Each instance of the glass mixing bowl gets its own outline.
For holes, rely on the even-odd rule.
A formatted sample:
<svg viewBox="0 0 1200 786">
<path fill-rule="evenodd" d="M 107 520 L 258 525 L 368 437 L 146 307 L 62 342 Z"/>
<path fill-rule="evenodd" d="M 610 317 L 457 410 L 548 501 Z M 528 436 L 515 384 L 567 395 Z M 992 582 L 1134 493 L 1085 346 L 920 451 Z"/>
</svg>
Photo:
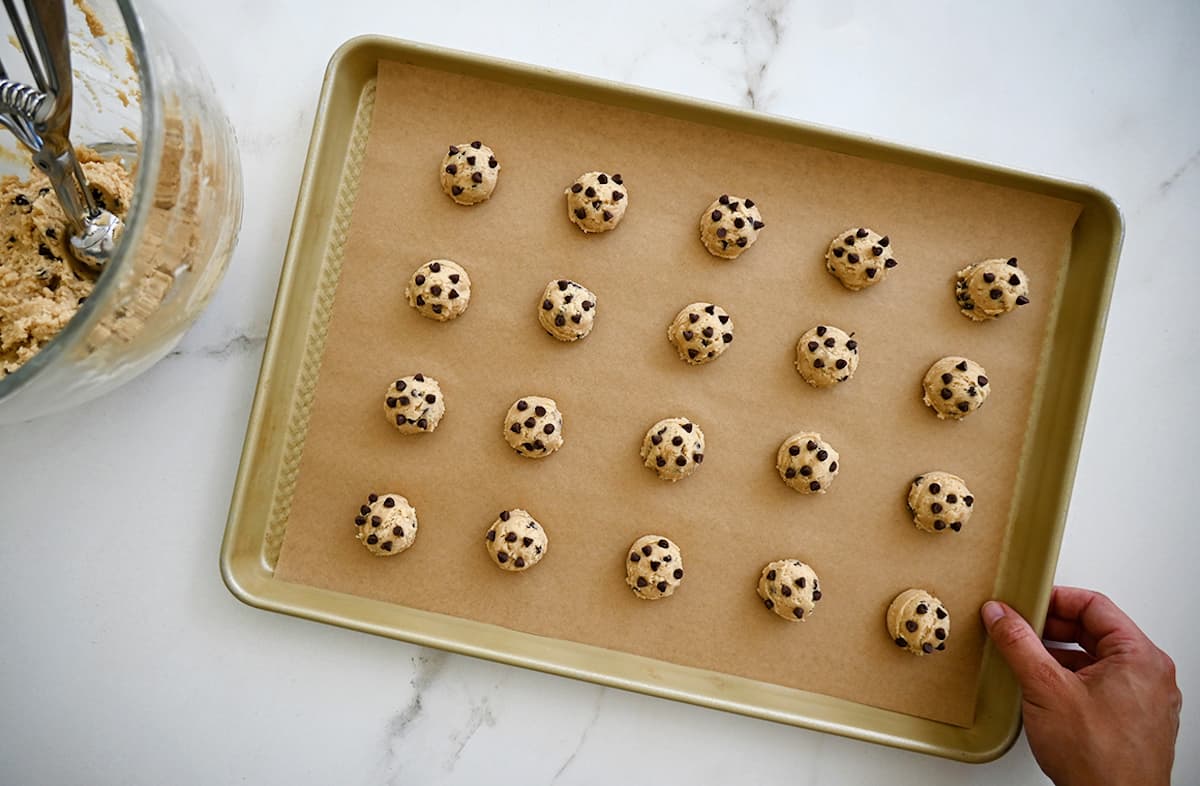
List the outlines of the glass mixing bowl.
<svg viewBox="0 0 1200 786">
<path fill-rule="evenodd" d="M 112 389 L 144 371 L 170 351 L 213 294 L 236 242 L 242 216 L 242 178 L 234 134 L 204 68 L 180 32 L 150 2 L 126 0 L 77 0 L 67 6 L 75 81 L 71 141 L 109 157 L 120 157 L 133 172 L 133 194 L 121 243 L 89 296 L 62 331 L 15 371 L 0 378 L 0 423 L 17 422 L 69 408 Z M 0 172 L 22 176 L 29 174 L 30 156 L 12 135 L 0 129 Z M 16 50 L 5 50 L 4 64 L 23 59 Z"/>
</svg>

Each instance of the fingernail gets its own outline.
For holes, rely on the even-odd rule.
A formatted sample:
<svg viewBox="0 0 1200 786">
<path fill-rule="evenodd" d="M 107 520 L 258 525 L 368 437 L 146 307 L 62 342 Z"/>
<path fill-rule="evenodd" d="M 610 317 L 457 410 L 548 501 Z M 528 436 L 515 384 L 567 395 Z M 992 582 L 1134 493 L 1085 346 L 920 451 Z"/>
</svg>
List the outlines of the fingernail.
<svg viewBox="0 0 1200 786">
<path fill-rule="evenodd" d="M 988 601 L 981 607 L 981 615 L 985 624 L 988 628 L 992 627 L 996 622 L 1006 614 L 1004 608 L 1000 603 L 993 601 Z"/>
</svg>

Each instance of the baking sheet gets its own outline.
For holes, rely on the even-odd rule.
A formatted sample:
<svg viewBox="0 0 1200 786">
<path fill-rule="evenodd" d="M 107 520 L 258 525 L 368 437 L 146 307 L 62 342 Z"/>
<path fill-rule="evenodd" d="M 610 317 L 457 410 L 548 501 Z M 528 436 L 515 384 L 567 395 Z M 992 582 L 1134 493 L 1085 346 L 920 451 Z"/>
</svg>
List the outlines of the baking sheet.
<svg viewBox="0 0 1200 786">
<path fill-rule="evenodd" d="M 1054 290 L 1079 208 L 1075 203 L 411 65 L 380 66 L 373 123 L 277 578 L 827 694 L 963 726 L 971 724 L 983 641 L 974 610 L 992 591 Z M 964 262 L 991 256 L 1018 256 L 1033 282 L 1033 303 L 997 323 L 975 325 L 956 313 L 952 275 Z M 894 593 L 924 585 L 946 602 L 956 623 L 946 654 L 914 659 L 897 650 L 883 631 L 883 612 Z M 920 402 L 920 379 L 929 363 L 944 354 L 967 354 L 985 365 L 995 387 L 984 409 L 962 423 L 940 423 Z M 937 467 L 965 476 L 979 501 L 967 531 L 933 538 L 912 528 L 902 501 L 912 476 Z M 822 253 L 835 231 L 862 224 L 891 235 L 901 264 L 884 283 L 863 293 L 847 292 L 822 269 Z M 353 539 L 353 512 L 369 491 L 399 491 L 416 505 L 423 525 L 416 547 L 400 558 L 375 559 Z M 863 358 L 855 379 L 829 392 L 806 387 L 791 366 L 795 339 L 819 321 L 857 332 Z M 473 276 L 473 305 L 460 321 L 435 325 L 402 304 L 403 285 L 417 264 L 440 255 L 458 260 Z M 705 428 L 706 463 L 694 477 L 671 486 L 640 466 L 637 446 L 650 423 L 673 414 L 686 414 Z M 698 214 L 722 191 L 755 198 L 768 225 L 755 247 L 734 263 L 712 259 L 695 239 Z M 784 555 L 806 559 L 821 576 L 824 598 L 811 622 L 789 625 L 763 610 L 753 590 L 761 564 Z M 681 363 L 664 336 L 677 308 L 700 298 L 720 303 L 733 315 L 738 339 L 717 363 L 695 369 Z M 646 531 L 668 535 L 682 547 L 688 575 L 675 598 L 657 603 L 638 601 L 622 584 L 625 548 Z M 435 174 L 445 145 L 477 137 L 493 146 L 504 168 L 495 197 L 483 206 L 462 209 L 441 194 Z M 780 440 L 803 427 L 821 431 L 842 454 L 842 471 L 829 495 L 806 498 L 782 486 L 772 464 Z M 562 189 L 590 168 L 621 172 L 630 192 L 630 208 L 617 231 L 589 238 L 567 223 Z M 487 561 L 481 536 L 500 508 L 528 507 L 552 538 L 549 557 L 525 575 L 502 574 Z M 513 399 L 528 394 L 551 395 L 564 410 L 566 446 L 538 463 L 515 456 L 500 437 L 500 420 Z M 391 378 L 420 370 L 440 379 L 449 411 L 435 435 L 404 439 L 383 418 L 381 397 Z M 576 278 L 599 295 L 598 327 L 579 345 L 561 345 L 540 331 L 534 311 L 547 279 Z"/>
</svg>

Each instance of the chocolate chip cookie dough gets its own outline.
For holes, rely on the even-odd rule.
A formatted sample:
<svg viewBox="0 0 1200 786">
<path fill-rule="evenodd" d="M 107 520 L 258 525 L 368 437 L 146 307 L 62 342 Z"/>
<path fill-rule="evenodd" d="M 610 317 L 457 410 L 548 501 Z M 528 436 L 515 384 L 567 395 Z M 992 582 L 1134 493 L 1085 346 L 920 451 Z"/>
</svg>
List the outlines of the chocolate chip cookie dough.
<svg viewBox="0 0 1200 786">
<path fill-rule="evenodd" d="M 456 319 L 468 309 L 471 293 L 471 282 L 466 270 L 452 260 L 434 259 L 414 270 L 404 294 L 410 305 L 426 318 L 442 322 Z"/>
<path fill-rule="evenodd" d="M 710 254 L 725 259 L 736 259 L 756 242 L 759 233 L 765 226 L 758 208 L 752 200 L 723 194 L 714 201 L 701 216 L 699 224 L 701 241 Z"/>
<path fill-rule="evenodd" d="M 970 518 L 975 500 L 962 478 L 944 471 L 931 471 L 919 476 L 912 482 L 907 499 L 908 508 L 913 515 L 914 524 L 918 529 L 932 533 L 959 532 Z"/>
<path fill-rule="evenodd" d="M 620 174 L 609 175 L 603 172 L 589 172 L 580 176 L 565 192 L 569 219 L 585 233 L 599 233 L 615 229 L 621 220 L 628 204 L 628 193 Z"/>
<path fill-rule="evenodd" d="M 397 379 L 389 386 L 384 399 L 384 413 L 388 420 L 403 434 L 413 434 L 430 433 L 436 429 L 445 412 L 445 401 L 437 379 L 418 373 Z"/>
<path fill-rule="evenodd" d="M 802 494 L 823 494 L 828 490 L 839 471 L 839 455 L 830 444 L 824 441 L 819 433 L 812 432 L 799 432 L 786 439 L 780 446 L 777 453 L 777 470 L 786 485 Z"/>
<path fill-rule="evenodd" d="M 0 376 L 14 372 L 37 353 L 64 328 L 92 292 L 94 281 L 75 273 L 71 265 L 68 244 L 69 224 L 46 177 L 34 169 L 27 179 L 10 176 L 0 178 L 0 276 Z M 119 161 L 103 159 L 87 148 L 78 148 L 77 154 L 98 203 L 124 220 L 132 197 L 132 177 Z"/>
<path fill-rule="evenodd" d="M 641 456 L 645 466 L 654 470 L 661 479 L 673 482 L 691 476 L 704 460 L 705 438 L 699 426 L 685 418 L 667 418 L 654 424 L 645 435 L 641 449 Z"/>
<path fill-rule="evenodd" d="M 774 611 L 781 618 L 790 622 L 805 621 L 815 610 L 815 606 L 822 598 L 818 577 L 810 566 L 797 559 L 784 559 L 769 563 L 762 570 L 757 587 L 757 592 L 767 609 Z"/>
<path fill-rule="evenodd" d="M 864 227 L 846 229 L 832 240 L 826 253 L 826 268 L 849 290 L 858 291 L 883 281 L 889 271 L 897 265 L 890 239 Z"/>
<path fill-rule="evenodd" d="M 503 435 L 510 446 L 521 456 L 536 459 L 545 458 L 563 446 L 563 417 L 553 399 L 537 396 L 526 396 L 513 403 L 505 417 Z"/>
<path fill-rule="evenodd" d="M 659 535 L 645 535 L 635 541 L 630 547 L 626 561 L 626 582 L 637 598 L 648 600 L 654 600 L 670 597 L 680 585 L 684 575 L 681 553 L 677 545 L 668 539 Z"/>
<path fill-rule="evenodd" d="M 676 316 L 668 328 L 667 337 L 676 348 L 681 359 L 693 365 L 702 365 L 720 357 L 734 338 L 734 328 L 730 317 L 724 309 L 711 303 L 695 302 L 684 307 Z"/>
<path fill-rule="evenodd" d="M 572 342 L 585 338 L 592 330 L 596 313 L 597 299 L 595 294 L 579 283 L 565 279 L 558 279 L 547 284 L 538 308 L 538 316 L 539 322 L 549 335 L 562 342 Z"/>
<path fill-rule="evenodd" d="M 398 554 L 413 546 L 417 535 L 418 525 L 416 513 L 406 498 L 398 494 L 372 494 L 368 498 L 368 503 L 361 506 L 355 520 L 357 539 L 373 554 L 380 557 Z"/>
<path fill-rule="evenodd" d="M 443 191 L 457 204 L 469 206 L 486 201 L 492 194 L 497 184 L 499 172 L 501 168 L 492 149 L 478 141 L 450 146 L 442 162 L 440 180 Z"/>
<path fill-rule="evenodd" d="M 855 373 L 859 360 L 859 342 L 837 327 L 819 325 L 812 328 L 802 335 L 796 346 L 796 367 L 799 374 L 807 383 L 816 388 L 827 388 L 849 380 Z"/>
<path fill-rule="evenodd" d="M 928 370 L 923 381 L 924 403 L 935 411 L 939 419 L 960 420 L 981 407 L 989 394 L 991 387 L 985 371 L 978 363 L 962 357 L 948 356 L 936 361 Z"/>
<path fill-rule="evenodd" d="M 913 588 L 900 593 L 889 606 L 886 617 L 886 626 L 889 635 L 897 646 L 917 656 L 945 650 L 950 630 L 950 616 L 941 601 L 923 589 Z"/>
<path fill-rule="evenodd" d="M 975 321 L 984 321 L 994 319 L 1029 303 L 1029 275 L 1019 268 L 1017 258 L 1006 259 L 989 259 L 968 266 L 957 272 L 955 291 L 956 301 L 962 314 Z"/>
<path fill-rule="evenodd" d="M 489 555 L 495 564 L 503 570 L 516 572 L 523 571 L 537 564 L 545 555 L 548 549 L 548 537 L 544 529 L 526 510 L 518 508 L 501 512 L 485 535 L 485 546 Z"/>
</svg>

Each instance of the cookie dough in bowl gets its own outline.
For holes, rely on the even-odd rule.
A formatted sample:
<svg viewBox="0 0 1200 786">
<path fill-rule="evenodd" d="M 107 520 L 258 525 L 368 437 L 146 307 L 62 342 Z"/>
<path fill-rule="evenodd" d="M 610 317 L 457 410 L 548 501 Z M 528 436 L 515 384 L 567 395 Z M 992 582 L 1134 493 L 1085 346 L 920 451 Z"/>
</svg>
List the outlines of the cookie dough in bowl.
<svg viewBox="0 0 1200 786">
<path fill-rule="evenodd" d="M 628 204 L 628 193 L 620 174 L 609 175 L 603 172 L 589 172 L 582 175 L 565 191 L 569 219 L 585 233 L 599 233 L 615 229 L 622 219 Z"/>
<path fill-rule="evenodd" d="M 455 262 L 444 259 L 435 259 L 421 266 L 413 273 L 405 290 L 405 296 L 409 304 L 423 316 L 436 321 L 450 321 L 460 316 L 468 309 L 471 293 L 471 283 L 467 272 Z"/>
<path fill-rule="evenodd" d="M 681 552 L 676 544 L 661 535 L 645 535 L 635 541 L 630 547 L 626 560 L 626 582 L 636 597 L 645 600 L 654 600 L 670 597 L 681 584 L 684 574 Z"/>
<path fill-rule="evenodd" d="M 924 589 L 910 588 L 899 594 L 892 602 L 887 610 L 886 625 L 888 633 L 896 646 L 918 656 L 945 650 L 950 631 L 949 615 L 942 602 Z"/>
<path fill-rule="evenodd" d="M 443 191 L 457 204 L 468 206 L 478 204 L 490 198 L 497 184 L 500 166 L 492 149 L 478 141 L 450 146 L 442 162 L 440 180 Z"/>
<path fill-rule="evenodd" d="M 389 556 L 399 554 L 412 546 L 417 536 L 418 524 L 415 510 L 404 496 L 392 493 L 378 494 L 373 493 L 368 496 L 367 504 L 361 506 L 355 519 L 357 539 L 375 556 Z"/>
<path fill-rule="evenodd" d="M 545 555 L 548 549 L 548 537 L 544 529 L 526 510 L 518 508 L 501 512 L 485 535 L 485 547 L 494 564 L 503 570 L 513 572 L 523 571 L 537 564 Z"/>
<path fill-rule="evenodd" d="M 990 393 L 991 385 L 983 367 L 971 360 L 956 356 L 946 356 L 935 362 L 926 373 L 923 381 L 924 403 L 934 411 L 939 419 L 960 420 L 980 408 Z"/>
<path fill-rule="evenodd" d="M 803 494 L 823 494 L 828 490 L 839 471 L 839 454 L 830 444 L 824 441 L 818 432 L 798 432 L 785 440 L 780 446 L 777 455 L 777 470 L 786 485 Z"/>
<path fill-rule="evenodd" d="M 681 359 L 692 365 L 702 365 L 720 357 L 734 338 L 734 330 L 731 318 L 724 309 L 711 303 L 695 302 L 684 307 L 676 316 L 668 328 L 667 336 L 675 347 Z"/>
<path fill-rule="evenodd" d="M 836 327 L 817 325 L 803 334 L 797 343 L 795 364 L 799 374 L 807 383 L 816 388 L 827 388 L 849 380 L 855 374 L 859 360 L 859 343 L 853 336 Z"/>
<path fill-rule="evenodd" d="M 891 269 L 898 266 L 889 237 L 880 235 L 869 228 L 860 227 L 845 230 L 832 240 L 826 253 L 826 268 L 833 275 L 849 290 L 858 291 L 883 281 Z"/>
<path fill-rule="evenodd" d="M 559 449 L 563 443 L 563 417 L 554 399 L 538 396 L 526 396 L 513 403 L 505 417 L 503 434 L 508 444 L 521 456 L 536 459 L 545 458 Z"/>
<path fill-rule="evenodd" d="M 549 335 L 560 341 L 571 342 L 584 338 L 592 331 L 596 314 L 597 299 L 595 294 L 579 283 L 564 278 L 548 282 L 538 307 L 538 316 L 539 322 Z"/>
<path fill-rule="evenodd" d="M 692 475 L 704 460 L 705 440 L 703 432 L 698 425 L 685 418 L 667 418 L 656 423 L 646 432 L 641 449 L 641 456 L 646 467 L 653 469 L 660 479 L 674 482 Z"/>
<path fill-rule="evenodd" d="M 956 301 L 962 314 L 975 321 L 984 321 L 997 318 L 1029 303 L 1029 275 L 1019 268 L 1017 258 L 1006 259 L 989 259 L 968 266 L 957 272 L 955 291 Z"/>
<path fill-rule="evenodd" d="M 914 525 L 921 530 L 932 533 L 959 532 L 970 518 L 976 500 L 962 478 L 944 471 L 931 471 L 918 476 L 911 484 L 907 499 L 908 507 L 913 516 Z"/>
<path fill-rule="evenodd" d="M 699 224 L 701 242 L 712 255 L 725 259 L 736 259 L 756 242 L 759 233 L 765 226 L 758 208 L 752 200 L 723 194 L 714 201 L 701 216 Z"/>
<path fill-rule="evenodd" d="M 814 613 L 816 605 L 822 598 L 818 577 L 810 566 L 797 559 L 784 559 L 769 563 L 762 570 L 756 590 L 767 609 L 774 611 L 781 618 L 790 622 L 804 621 Z"/>
<path fill-rule="evenodd" d="M 389 386 L 384 399 L 384 413 L 388 420 L 403 434 L 413 434 L 430 433 L 436 429 L 445 412 L 445 401 L 437 379 L 418 373 L 397 379 Z"/>
</svg>

